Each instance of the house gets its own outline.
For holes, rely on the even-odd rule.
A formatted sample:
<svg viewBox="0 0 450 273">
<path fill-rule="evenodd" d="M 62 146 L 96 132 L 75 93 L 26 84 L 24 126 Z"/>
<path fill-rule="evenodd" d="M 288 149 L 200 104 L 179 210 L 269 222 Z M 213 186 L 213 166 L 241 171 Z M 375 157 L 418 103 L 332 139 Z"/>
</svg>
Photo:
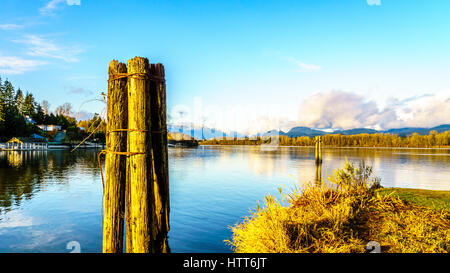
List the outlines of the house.
<svg viewBox="0 0 450 273">
<path fill-rule="evenodd" d="M 26 123 L 36 124 L 36 123 L 30 116 L 26 115 L 25 118 Z"/>
<path fill-rule="evenodd" d="M 30 137 L 14 137 L 9 140 L 4 146 L 3 149 L 6 150 L 45 150 L 48 148 L 47 139 L 38 135 L 34 135 Z"/>
<path fill-rule="evenodd" d="M 61 131 L 62 127 L 59 125 L 37 125 L 41 130 L 49 132 L 50 131 L 55 131 L 53 130 Z"/>
</svg>

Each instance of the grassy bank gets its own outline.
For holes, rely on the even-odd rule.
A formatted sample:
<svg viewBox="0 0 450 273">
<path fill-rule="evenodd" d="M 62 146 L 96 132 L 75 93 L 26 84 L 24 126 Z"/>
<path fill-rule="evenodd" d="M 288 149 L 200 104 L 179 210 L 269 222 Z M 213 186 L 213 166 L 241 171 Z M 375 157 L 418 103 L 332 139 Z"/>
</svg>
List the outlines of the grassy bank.
<svg viewBox="0 0 450 273">
<path fill-rule="evenodd" d="M 283 195 L 280 201 L 267 195 L 264 207 L 259 207 L 241 223 L 232 227 L 233 235 L 229 243 L 235 252 L 291 252 L 365 252 L 367 243 L 372 240 L 380 243 L 382 252 L 441 252 L 448 253 L 450 249 L 450 229 L 449 192 L 440 192 L 404 189 L 379 188 L 379 180 L 371 176 L 372 168 L 362 165 L 357 167 L 347 162 L 344 168 L 335 170 L 334 175 L 328 178 L 329 182 L 319 185 L 309 184 L 301 189 L 296 189 L 288 195 Z"/>
<path fill-rule="evenodd" d="M 403 201 L 408 204 L 413 204 L 419 206 L 423 206 L 431 209 L 440 210 L 445 210 L 450 212 L 450 191 L 446 191 L 424 190 L 418 189 L 396 188 L 383 188 L 376 191 L 382 195 L 387 195 L 391 194 L 394 196 L 398 197 Z"/>
</svg>

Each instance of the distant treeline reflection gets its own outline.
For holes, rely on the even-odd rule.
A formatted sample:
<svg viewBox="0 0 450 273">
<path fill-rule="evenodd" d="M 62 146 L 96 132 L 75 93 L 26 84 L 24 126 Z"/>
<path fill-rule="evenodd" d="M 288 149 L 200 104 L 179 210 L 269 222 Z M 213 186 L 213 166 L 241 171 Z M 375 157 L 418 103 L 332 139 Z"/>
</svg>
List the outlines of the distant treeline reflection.
<svg viewBox="0 0 450 273">
<path fill-rule="evenodd" d="M 421 148 L 429 148 L 450 147 L 450 131 L 439 133 L 436 131 L 432 131 L 427 135 L 420 135 L 417 133 L 404 137 L 393 134 L 385 134 L 381 133 L 369 134 L 346 135 L 336 134 L 330 134 L 322 136 L 323 145 L 335 147 L 398 147 Z M 227 138 L 221 139 L 211 139 L 200 142 L 201 145 L 257 145 L 273 143 L 283 146 L 314 146 L 314 137 L 303 136 L 299 137 L 277 136 L 263 136 L 265 137 L 245 138 L 237 138 L 231 139 Z"/>
<path fill-rule="evenodd" d="M 94 177 L 98 177 L 99 173 L 96 153 L 89 150 L 81 150 L 71 153 L 68 151 L 54 151 L 50 152 L 44 151 L 0 151 L 0 220 L 2 213 L 9 211 L 13 207 L 19 207 L 22 201 L 31 199 L 35 193 L 45 189 L 47 183 L 68 184 L 70 176 L 78 164 L 84 168 L 89 169 Z"/>
</svg>

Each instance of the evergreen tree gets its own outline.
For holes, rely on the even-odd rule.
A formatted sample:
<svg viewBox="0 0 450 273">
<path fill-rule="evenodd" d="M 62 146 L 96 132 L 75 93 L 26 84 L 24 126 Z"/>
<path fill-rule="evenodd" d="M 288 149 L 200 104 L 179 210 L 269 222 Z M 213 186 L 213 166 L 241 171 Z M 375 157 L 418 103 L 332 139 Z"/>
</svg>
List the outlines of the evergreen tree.
<svg viewBox="0 0 450 273">
<path fill-rule="evenodd" d="M 32 117 L 34 121 L 38 124 L 44 124 L 45 118 L 45 114 L 43 108 L 40 104 L 37 104 L 36 107 L 36 111 L 34 115 Z"/>
<path fill-rule="evenodd" d="M 5 113 L 4 112 L 5 107 L 4 106 L 5 101 L 4 100 L 4 90 L 3 83 L 1 77 L 0 78 L 0 131 L 3 124 L 4 118 Z"/>
<path fill-rule="evenodd" d="M 15 96 L 15 104 L 19 113 L 22 115 L 24 114 L 24 98 L 23 93 L 19 87 L 18 89 Z"/>
<path fill-rule="evenodd" d="M 3 97 L 5 105 L 6 111 L 13 110 L 11 109 L 15 108 L 15 99 L 14 101 L 15 96 L 15 92 L 14 88 L 11 83 L 7 80 L 5 80 L 3 90 Z"/>
<path fill-rule="evenodd" d="M 34 98 L 32 94 L 27 92 L 27 94 L 24 101 L 24 114 L 26 115 L 33 116 L 35 113 L 36 104 Z"/>
</svg>

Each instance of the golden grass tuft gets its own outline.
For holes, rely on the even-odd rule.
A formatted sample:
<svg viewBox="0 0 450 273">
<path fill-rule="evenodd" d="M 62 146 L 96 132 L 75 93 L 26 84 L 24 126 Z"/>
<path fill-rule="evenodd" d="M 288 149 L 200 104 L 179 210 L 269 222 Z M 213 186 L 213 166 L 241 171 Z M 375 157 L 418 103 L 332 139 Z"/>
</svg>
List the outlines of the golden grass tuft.
<svg viewBox="0 0 450 273">
<path fill-rule="evenodd" d="M 352 163 L 346 162 L 344 168 L 335 170 L 333 176 L 328 178 L 330 183 L 322 184 L 308 184 L 302 189 L 294 189 L 292 193 L 286 196 L 282 195 L 281 202 L 269 195 L 265 199 L 265 204 L 263 208 L 258 207 L 249 217 L 245 217 L 243 222 L 231 228 L 233 233 L 231 241 L 225 240 L 235 252 L 242 253 L 346 253 L 365 252 L 367 242 L 372 241 L 380 242 L 382 252 L 393 252 L 397 253 L 438 252 L 448 253 L 450 249 L 450 213 L 445 210 L 436 210 L 404 203 L 398 196 L 379 194 L 375 189 L 379 187 L 379 179 L 371 176 L 373 168 L 365 166 L 362 162 L 357 168 Z M 288 205 L 283 205 L 283 201 L 287 201 Z"/>
</svg>

